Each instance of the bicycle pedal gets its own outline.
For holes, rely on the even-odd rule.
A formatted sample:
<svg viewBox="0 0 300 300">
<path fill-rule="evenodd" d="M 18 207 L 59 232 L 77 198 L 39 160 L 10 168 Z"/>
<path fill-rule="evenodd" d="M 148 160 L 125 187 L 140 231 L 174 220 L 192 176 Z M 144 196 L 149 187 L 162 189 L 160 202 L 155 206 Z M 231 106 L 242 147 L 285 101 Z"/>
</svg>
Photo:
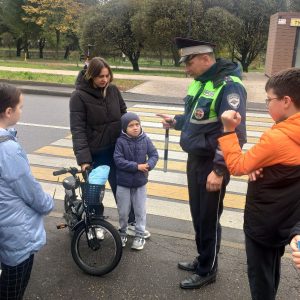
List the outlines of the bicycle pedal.
<svg viewBox="0 0 300 300">
<path fill-rule="evenodd" d="M 68 225 L 64 223 L 60 223 L 62 224 L 59 224 L 55 227 L 58 229 L 62 229 L 68 227 Z"/>
</svg>

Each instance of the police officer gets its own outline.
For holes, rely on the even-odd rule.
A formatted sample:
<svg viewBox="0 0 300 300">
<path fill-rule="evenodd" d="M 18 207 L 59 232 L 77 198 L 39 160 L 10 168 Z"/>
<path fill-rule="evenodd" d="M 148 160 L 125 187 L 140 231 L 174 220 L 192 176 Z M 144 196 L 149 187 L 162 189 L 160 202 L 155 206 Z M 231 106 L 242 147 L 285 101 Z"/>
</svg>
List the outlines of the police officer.
<svg viewBox="0 0 300 300">
<path fill-rule="evenodd" d="M 180 287 L 184 289 L 199 288 L 215 281 L 218 267 L 218 255 L 221 237 L 221 227 L 219 222 L 223 209 L 223 201 L 227 185 L 229 181 L 229 174 L 222 153 L 219 149 L 217 140 L 222 134 L 222 124 L 219 117 L 226 110 L 236 110 L 242 115 L 242 123 L 237 129 L 239 140 L 241 147 L 246 141 L 246 130 L 245 126 L 246 108 L 246 92 L 241 80 L 241 70 L 238 64 L 222 59 L 215 59 L 214 52 L 215 44 L 179 37 L 174 40 L 180 52 L 180 63 L 185 63 L 186 74 L 194 78 L 188 89 L 187 95 L 184 100 L 185 104 L 184 114 L 174 116 L 159 114 L 163 119 L 164 128 L 173 128 L 181 131 L 180 144 L 183 150 L 188 153 L 187 174 L 190 207 L 195 234 L 198 255 L 192 262 L 179 262 L 177 266 L 181 269 L 194 272 L 191 276 L 180 282 Z"/>
</svg>

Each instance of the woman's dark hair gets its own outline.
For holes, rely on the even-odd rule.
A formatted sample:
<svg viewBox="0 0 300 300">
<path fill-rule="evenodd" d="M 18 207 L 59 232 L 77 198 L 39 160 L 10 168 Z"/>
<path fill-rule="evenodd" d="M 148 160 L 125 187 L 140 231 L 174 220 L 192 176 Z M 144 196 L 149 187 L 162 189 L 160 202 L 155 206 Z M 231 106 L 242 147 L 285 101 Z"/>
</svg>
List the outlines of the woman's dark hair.
<svg viewBox="0 0 300 300">
<path fill-rule="evenodd" d="M 85 75 L 84 74 L 85 79 L 89 81 L 97 77 L 101 72 L 103 68 L 107 68 L 109 72 L 110 76 L 110 82 L 112 82 L 113 78 L 112 70 L 111 69 L 107 62 L 102 58 L 100 57 L 95 57 L 91 59 L 88 64 Z"/>
<path fill-rule="evenodd" d="M 16 87 L 9 84 L 4 83 L 0 83 L 0 114 L 4 113 L 5 112 L 7 108 L 11 107 L 13 110 L 18 104 L 20 99 L 21 91 L 17 88 Z"/>
</svg>

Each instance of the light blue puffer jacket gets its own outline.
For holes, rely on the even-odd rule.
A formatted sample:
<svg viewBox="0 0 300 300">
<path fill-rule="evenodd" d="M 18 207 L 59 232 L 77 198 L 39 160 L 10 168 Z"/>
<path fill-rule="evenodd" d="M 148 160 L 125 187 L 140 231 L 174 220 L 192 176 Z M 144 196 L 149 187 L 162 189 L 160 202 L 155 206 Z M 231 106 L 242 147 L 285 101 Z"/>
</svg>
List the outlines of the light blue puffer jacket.
<svg viewBox="0 0 300 300">
<path fill-rule="evenodd" d="M 28 258 L 33 253 L 39 250 L 46 242 L 46 235 L 43 222 L 43 215 L 47 214 L 53 209 L 54 203 L 52 197 L 48 194 L 44 193 L 40 185 L 32 175 L 27 157 L 23 149 L 17 142 L 14 136 L 14 140 L 10 140 L 0 143 L 0 261 L 10 266 L 15 266 Z M 0 128 L 0 136 L 8 135 L 13 136 L 12 132 Z"/>
</svg>

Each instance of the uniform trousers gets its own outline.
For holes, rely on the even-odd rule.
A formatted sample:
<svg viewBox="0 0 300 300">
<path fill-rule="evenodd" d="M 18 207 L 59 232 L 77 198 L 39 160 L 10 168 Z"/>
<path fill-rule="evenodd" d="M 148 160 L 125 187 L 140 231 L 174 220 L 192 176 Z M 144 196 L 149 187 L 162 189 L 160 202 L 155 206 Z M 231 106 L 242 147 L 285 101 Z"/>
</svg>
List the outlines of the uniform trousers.
<svg viewBox="0 0 300 300">
<path fill-rule="evenodd" d="M 261 244 L 246 235 L 245 237 L 247 260 L 248 272 L 248 276 L 251 294 L 253 300 L 275 300 L 276 295 L 279 284 L 280 279 L 281 257 L 283 256 L 285 248 L 284 246 L 274 247 L 268 247 Z"/>
<path fill-rule="evenodd" d="M 211 172 L 213 168 L 213 158 L 207 157 L 200 157 L 195 155 L 189 154 L 187 164 L 187 173 L 189 197 L 190 208 L 195 234 L 195 238 L 198 254 L 198 264 L 196 272 L 199 275 L 204 276 L 217 270 L 217 256 L 220 248 L 221 236 L 221 226 L 219 222 L 223 209 L 223 201 L 229 179 L 228 172 L 224 177 L 222 186 L 220 191 L 214 192 L 208 192 L 206 189 L 206 185 L 207 177 Z"/>
<path fill-rule="evenodd" d="M 2 272 L 0 278 L 0 300 L 22 300 L 24 293 L 29 281 L 31 273 L 34 257 L 33 253 L 29 258 L 24 261 L 16 266 L 9 266 L 1 262 L 1 266 Z"/>
</svg>

